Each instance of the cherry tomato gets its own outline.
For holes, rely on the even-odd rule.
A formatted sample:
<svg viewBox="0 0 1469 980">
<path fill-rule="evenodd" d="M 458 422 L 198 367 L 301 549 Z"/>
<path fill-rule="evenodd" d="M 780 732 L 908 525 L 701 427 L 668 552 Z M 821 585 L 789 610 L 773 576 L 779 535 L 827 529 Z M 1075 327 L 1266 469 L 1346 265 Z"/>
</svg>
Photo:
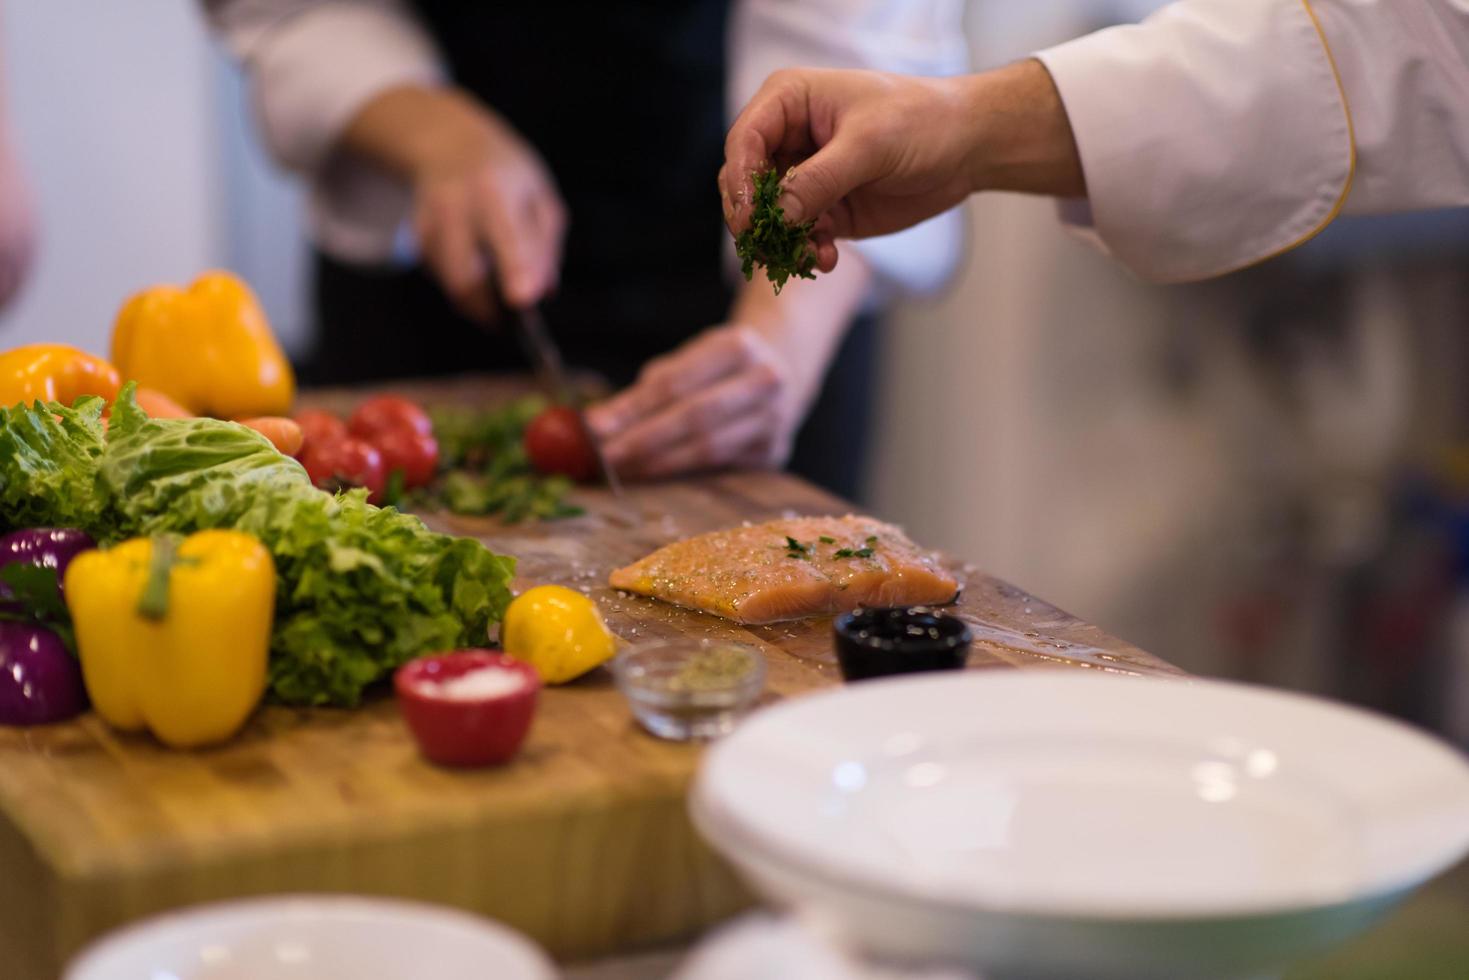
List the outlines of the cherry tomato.
<svg viewBox="0 0 1469 980">
<path fill-rule="evenodd" d="M 377 433 L 389 430 L 405 428 L 426 436 L 432 436 L 432 423 L 426 412 L 414 402 L 399 396 L 384 395 L 371 398 L 359 405 L 349 418 L 348 427 L 351 434 L 359 438 L 370 439 Z"/>
<path fill-rule="evenodd" d="M 308 447 L 303 453 L 301 461 L 313 483 L 320 488 L 334 492 L 347 487 L 366 487 L 369 491 L 369 501 L 375 504 L 381 503 L 386 480 L 382 457 L 378 450 L 363 440 L 348 438 Z"/>
<path fill-rule="evenodd" d="M 597 458 L 575 410 L 564 406 L 554 406 L 543 411 L 530 421 L 525 431 L 524 444 L 532 465 L 542 474 L 562 474 L 578 481 L 591 480 L 598 471 Z"/>
<path fill-rule="evenodd" d="M 403 472 L 403 488 L 414 489 L 431 483 L 437 471 L 439 456 L 439 447 L 434 437 L 404 428 L 381 430 L 366 439 L 381 453 L 385 471 L 389 476 L 396 471 Z"/>
<path fill-rule="evenodd" d="M 302 432 L 303 440 L 303 453 L 326 444 L 347 438 L 349 434 L 345 422 L 331 413 L 320 409 L 305 409 L 297 413 L 294 417 Z"/>
</svg>

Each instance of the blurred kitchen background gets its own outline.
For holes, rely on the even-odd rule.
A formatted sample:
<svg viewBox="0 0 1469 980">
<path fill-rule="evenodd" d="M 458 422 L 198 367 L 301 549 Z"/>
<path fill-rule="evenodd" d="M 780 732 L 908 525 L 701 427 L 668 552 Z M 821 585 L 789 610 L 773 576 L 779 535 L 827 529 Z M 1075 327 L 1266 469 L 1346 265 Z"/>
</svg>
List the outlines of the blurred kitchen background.
<svg viewBox="0 0 1469 980">
<path fill-rule="evenodd" d="M 1395 711 L 1469 742 L 1469 456 L 1464 370 L 1469 364 L 1469 214 L 1462 212 L 1340 222 L 1311 245 L 1278 261 L 1206 286 L 1159 288 L 1137 282 L 1061 229 L 1048 202 L 998 194 L 971 202 L 968 266 L 943 298 L 904 305 L 889 322 L 880 430 L 865 503 L 906 525 L 918 540 L 940 544 L 1187 669 L 1327 692 Z M 4 346 L 56 338 L 102 353 L 120 300 L 147 283 L 186 280 L 209 266 L 233 268 L 255 287 L 286 346 L 302 351 L 309 324 L 300 191 L 264 159 L 236 70 L 205 35 L 195 3 L 179 0 L 104 5 L 80 0 L 3 0 L 3 57 L 15 137 L 39 198 L 42 245 L 33 276 L 0 321 Z M 975 66 L 991 66 L 1101 25 L 1144 16 L 1157 0 L 1064 0 L 1019 4 L 970 4 Z"/>
<path fill-rule="evenodd" d="M 890 321 L 877 448 L 865 503 L 923 541 L 942 546 L 1189 670 L 1320 691 L 1387 709 L 1469 743 L 1469 392 L 1469 212 L 1340 222 L 1309 246 L 1269 265 L 1203 286 L 1160 288 L 1139 284 L 1061 229 L 1048 202 L 993 195 L 971 203 L 968 266 L 945 297 L 906 305 Z M 283 343 L 299 353 L 309 328 L 300 192 L 264 160 L 236 71 L 206 37 L 195 5 L 187 0 L 3 0 L 3 63 L 15 137 L 39 198 L 41 254 L 19 300 L 0 317 L 0 346 L 56 339 L 103 353 L 119 302 L 146 283 L 187 280 L 207 267 L 230 267 L 255 286 Z M 970 7 L 975 66 L 995 65 L 1095 27 L 1144 15 L 1156 2 L 976 0 Z M 1396 935 L 1404 947 L 1443 936 L 1463 905 L 1430 905 Z"/>
</svg>

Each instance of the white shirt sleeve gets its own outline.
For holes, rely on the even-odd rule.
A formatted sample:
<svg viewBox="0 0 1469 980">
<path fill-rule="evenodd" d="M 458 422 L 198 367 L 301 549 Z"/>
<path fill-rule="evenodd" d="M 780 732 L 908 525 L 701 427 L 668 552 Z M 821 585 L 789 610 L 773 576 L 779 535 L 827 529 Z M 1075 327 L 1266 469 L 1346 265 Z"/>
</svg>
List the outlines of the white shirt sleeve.
<svg viewBox="0 0 1469 980">
<path fill-rule="evenodd" d="M 305 175 L 310 182 L 309 220 L 316 243 L 335 257 L 350 261 L 375 262 L 390 259 L 409 204 L 407 187 L 366 160 L 331 152 L 352 117 L 378 93 L 400 84 L 436 84 L 445 76 L 432 41 L 403 5 L 395 0 L 206 0 L 205 9 L 214 27 L 248 74 L 255 108 L 267 146 L 279 164 Z"/>
<path fill-rule="evenodd" d="M 1307 241 L 1344 211 L 1359 213 L 1469 204 L 1469 7 L 1464 0 L 1182 0 L 1138 25 L 1114 28 L 1039 53 L 1055 80 L 1072 123 L 1088 184 L 1088 201 L 1065 209 L 1071 220 L 1090 225 L 1096 241 L 1141 276 L 1166 283 L 1217 276 L 1264 260 Z"/>
<path fill-rule="evenodd" d="M 931 76 L 957 75 L 968 69 L 968 46 L 963 30 L 963 0 L 746 0 L 735 5 L 730 26 L 728 101 L 731 121 L 773 71 L 795 66 L 861 68 Z M 858 249 L 873 267 L 881 286 L 912 292 L 929 292 L 947 283 L 958 263 L 963 241 L 962 214 L 957 209 L 896 234 L 849 243 Z"/>
</svg>

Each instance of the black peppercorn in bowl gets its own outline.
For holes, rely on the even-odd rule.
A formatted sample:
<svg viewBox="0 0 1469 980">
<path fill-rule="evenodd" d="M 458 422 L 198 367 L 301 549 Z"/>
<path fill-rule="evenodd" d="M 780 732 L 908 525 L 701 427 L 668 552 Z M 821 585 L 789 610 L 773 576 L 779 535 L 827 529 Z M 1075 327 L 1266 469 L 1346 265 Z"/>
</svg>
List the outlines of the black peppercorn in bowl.
<svg viewBox="0 0 1469 980">
<path fill-rule="evenodd" d="M 842 673 L 847 682 L 905 673 L 963 668 L 967 660 L 971 635 L 968 626 L 958 618 L 924 606 L 861 609 L 838 616 L 834 623 L 835 648 Z"/>
</svg>

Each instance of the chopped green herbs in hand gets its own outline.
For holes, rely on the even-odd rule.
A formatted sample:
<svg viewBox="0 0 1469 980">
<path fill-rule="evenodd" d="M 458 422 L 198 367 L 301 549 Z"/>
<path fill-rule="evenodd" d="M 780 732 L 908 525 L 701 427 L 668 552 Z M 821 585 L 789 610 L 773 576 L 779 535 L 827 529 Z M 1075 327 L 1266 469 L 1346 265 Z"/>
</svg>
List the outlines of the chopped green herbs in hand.
<svg viewBox="0 0 1469 980">
<path fill-rule="evenodd" d="M 783 208 L 778 205 L 781 180 L 776 170 L 772 169 L 763 173 L 753 173 L 754 196 L 750 226 L 736 237 L 736 253 L 741 260 L 744 279 L 752 280 L 754 265 L 762 265 L 777 295 L 792 276 L 815 280 L 816 251 L 809 238 L 815 221 L 794 225 L 787 223 Z"/>
</svg>

